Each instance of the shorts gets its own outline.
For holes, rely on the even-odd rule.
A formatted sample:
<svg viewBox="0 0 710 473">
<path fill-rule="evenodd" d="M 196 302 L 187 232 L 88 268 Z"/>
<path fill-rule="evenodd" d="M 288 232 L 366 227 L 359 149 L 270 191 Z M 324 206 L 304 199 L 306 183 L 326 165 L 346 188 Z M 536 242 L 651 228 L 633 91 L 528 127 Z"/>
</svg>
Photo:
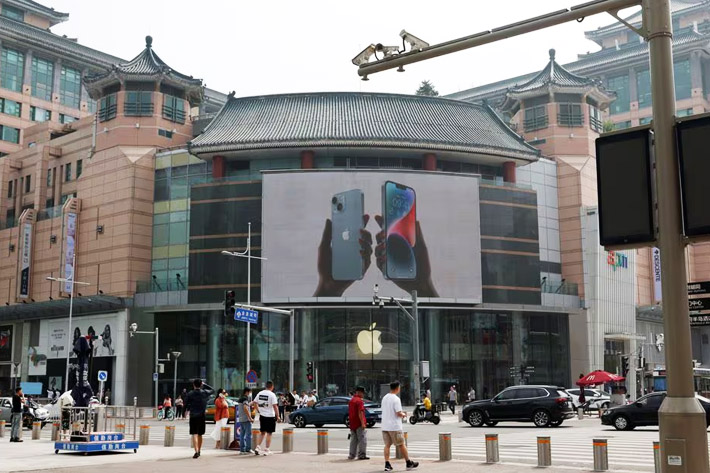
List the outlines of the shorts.
<svg viewBox="0 0 710 473">
<path fill-rule="evenodd" d="M 385 447 L 389 447 L 391 445 L 395 445 L 396 447 L 400 446 L 404 444 L 404 439 L 402 431 L 382 431 L 382 434 L 385 445 Z"/>
<path fill-rule="evenodd" d="M 205 424 L 205 415 L 191 415 L 189 421 L 189 435 L 204 435 L 206 427 Z"/>
<path fill-rule="evenodd" d="M 274 433 L 276 429 L 276 421 L 275 417 L 266 417 L 262 415 L 259 417 L 260 423 L 260 433 Z"/>
</svg>

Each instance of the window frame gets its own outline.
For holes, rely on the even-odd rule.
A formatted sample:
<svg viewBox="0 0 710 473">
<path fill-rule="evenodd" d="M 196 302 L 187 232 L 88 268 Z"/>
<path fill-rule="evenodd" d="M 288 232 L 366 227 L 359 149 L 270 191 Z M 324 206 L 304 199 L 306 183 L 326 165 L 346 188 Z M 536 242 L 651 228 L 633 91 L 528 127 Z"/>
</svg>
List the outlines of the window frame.
<svg viewBox="0 0 710 473">
<path fill-rule="evenodd" d="M 176 123 L 184 124 L 186 119 L 185 104 L 184 100 L 175 96 L 167 94 L 163 94 L 163 103 L 162 114 L 163 118 Z"/>
<path fill-rule="evenodd" d="M 0 104 L 2 113 L 10 116 L 21 117 L 22 103 L 10 99 L 4 98 L 0 98 Z M 16 107 L 16 113 L 9 113 L 6 109 L 9 101 Z"/>
<path fill-rule="evenodd" d="M 0 125 L 0 140 L 12 143 L 19 144 L 20 142 L 20 129 L 12 127 L 6 125 L 2 125 L 1 127 Z M 15 134 L 16 138 L 16 140 L 10 140 L 6 139 L 6 130 L 13 130 Z"/>
<path fill-rule="evenodd" d="M 47 101 L 52 101 L 53 88 L 54 82 L 54 62 L 40 57 L 32 56 L 31 76 L 31 96 Z M 40 63 L 47 66 L 47 72 L 40 72 L 39 69 Z M 38 77 L 42 77 L 46 75 L 47 77 L 46 81 L 37 81 Z M 42 94 L 37 93 L 39 90 L 43 90 Z M 39 84 L 42 87 L 38 87 Z"/>
<path fill-rule="evenodd" d="M 64 166 L 64 182 L 71 182 L 72 178 L 72 163 L 66 163 Z"/>
<path fill-rule="evenodd" d="M 124 97 L 124 116 L 152 116 L 154 107 L 152 100 L 153 91 L 135 90 L 126 90 Z"/>
<path fill-rule="evenodd" d="M 607 80 L 607 88 L 617 94 L 617 98 L 611 102 L 609 111 L 611 115 L 626 113 L 630 111 L 630 84 L 629 73 L 609 77 Z M 625 88 L 621 88 L 615 83 L 622 80 L 625 80 Z M 620 97 L 619 90 L 623 91 L 623 93 Z M 619 100 L 624 98 L 626 100 Z"/>
<path fill-rule="evenodd" d="M 7 4 L 3 3 L 0 11 L 0 15 L 7 18 L 17 21 L 24 22 L 25 15 L 25 11 Z"/>
<path fill-rule="evenodd" d="M 101 122 L 108 121 L 116 117 L 117 113 L 117 94 L 113 93 L 101 97 L 99 104 L 98 116 L 98 120 Z"/>
<path fill-rule="evenodd" d="M 547 128 L 549 124 L 549 116 L 547 110 L 547 104 L 546 104 L 529 107 L 524 109 L 524 115 L 523 126 L 525 132 L 529 132 Z M 532 117 L 528 117 L 529 111 Z"/>
<path fill-rule="evenodd" d="M 593 105 L 589 104 L 589 125 L 592 130 L 599 133 L 603 132 L 603 121 L 601 111 L 599 108 Z"/>
<path fill-rule="evenodd" d="M 574 103 L 568 102 L 566 103 L 558 103 L 558 125 L 566 127 L 580 127 L 584 126 L 584 112 L 581 103 Z M 576 113 L 572 110 L 576 108 Z M 564 109 L 568 109 L 565 112 Z"/>
<path fill-rule="evenodd" d="M 68 66 L 62 65 L 60 73 L 60 84 L 59 91 L 61 104 L 73 108 L 79 109 L 81 101 L 82 83 L 81 71 L 77 69 Z"/>
<path fill-rule="evenodd" d="M 24 72 L 25 54 L 21 51 L 12 48 L 8 48 L 3 46 L 0 52 L 0 87 L 17 92 L 22 92 L 22 87 L 24 80 Z M 9 55 L 11 54 L 15 57 L 14 62 L 8 65 Z M 12 81 L 6 81 L 9 77 Z M 10 84 L 7 82 L 13 82 Z"/>
</svg>

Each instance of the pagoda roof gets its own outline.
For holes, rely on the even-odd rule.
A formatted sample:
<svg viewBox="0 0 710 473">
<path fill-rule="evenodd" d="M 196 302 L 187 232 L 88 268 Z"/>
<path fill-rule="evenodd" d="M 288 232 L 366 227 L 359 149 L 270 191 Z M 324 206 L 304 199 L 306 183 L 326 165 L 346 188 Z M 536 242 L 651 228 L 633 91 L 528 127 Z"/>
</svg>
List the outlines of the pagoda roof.
<svg viewBox="0 0 710 473">
<path fill-rule="evenodd" d="M 146 36 L 146 48 L 129 62 L 113 64 L 111 68 L 103 72 L 85 77 L 84 82 L 90 95 L 95 99 L 100 96 L 102 88 L 114 82 L 137 81 L 157 81 L 185 89 L 186 95 L 191 103 L 199 102 L 202 96 L 202 81 L 174 70 L 163 61 L 152 48 L 152 36 Z"/>
</svg>

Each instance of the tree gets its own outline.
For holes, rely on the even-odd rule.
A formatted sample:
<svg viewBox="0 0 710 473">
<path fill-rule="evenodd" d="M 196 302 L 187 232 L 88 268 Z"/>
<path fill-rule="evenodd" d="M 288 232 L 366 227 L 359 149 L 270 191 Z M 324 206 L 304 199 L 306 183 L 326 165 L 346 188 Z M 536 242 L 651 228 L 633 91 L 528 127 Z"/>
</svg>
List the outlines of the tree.
<svg viewBox="0 0 710 473">
<path fill-rule="evenodd" d="M 434 97 L 439 95 L 438 91 L 436 90 L 431 82 L 427 80 L 423 80 L 421 84 L 417 90 L 415 94 L 418 96 L 429 96 Z"/>
</svg>

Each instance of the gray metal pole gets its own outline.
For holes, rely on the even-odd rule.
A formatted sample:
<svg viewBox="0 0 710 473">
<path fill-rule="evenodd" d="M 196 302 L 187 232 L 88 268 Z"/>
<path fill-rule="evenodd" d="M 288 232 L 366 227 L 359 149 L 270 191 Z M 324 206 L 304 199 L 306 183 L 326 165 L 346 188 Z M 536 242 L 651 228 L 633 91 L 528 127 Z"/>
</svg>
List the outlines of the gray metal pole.
<svg viewBox="0 0 710 473">
<path fill-rule="evenodd" d="M 73 256 L 73 262 L 71 279 L 70 294 L 70 301 L 69 314 L 67 338 L 67 354 L 66 359 L 65 382 L 65 392 L 69 390 L 69 375 L 70 359 L 70 355 L 72 351 L 70 344 L 71 337 L 73 337 L 72 332 L 73 299 L 74 293 L 74 285 L 76 270 L 76 249 Z"/>
<path fill-rule="evenodd" d="M 251 306 L 251 221 L 248 224 L 247 253 L 248 268 L 247 283 L 247 304 Z M 247 372 L 251 369 L 250 360 L 251 356 L 250 347 L 250 322 L 245 322 L 246 338 L 246 366 L 245 377 Z"/>
<path fill-rule="evenodd" d="M 155 399 L 156 413 L 156 417 L 157 417 L 159 401 L 158 396 L 158 388 L 159 366 L 159 331 L 158 327 L 155 327 L 155 368 L 156 378 L 154 381 Z"/>
<path fill-rule="evenodd" d="M 176 357 L 173 352 L 174 362 L 174 374 L 173 395 L 173 405 L 177 395 L 176 390 L 177 370 L 177 357 Z"/>
<path fill-rule="evenodd" d="M 643 0 L 644 23 L 648 34 L 650 55 L 653 110 L 653 127 L 655 135 L 656 187 L 658 207 L 659 243 L 661 258 L 663 308 L 666 349 L 667 387 L 668 394 L 659 411 L 662 460 L 674 456 L 679 456 L 683 466 L 668 465 L 664 460 L 661 468 L 664 473 L 678 472 L 709 473 L 707 429 L 704 410 L 695 398 L 692 367 L 691 336 L 688 314 L 685 243 L 682 233 L 679 171 L 675 153 L 674 132 L 675 98 L 672 47 L 672 25 L 670 0 Z"/>
<path fill-rule="evenodd" d="M 290 320 L 290 338 L 289 342 L 290 346 L 289 365 L 289 390 L 292 391 L 295 389 L 294 382 L 294 374 L 295 352 L 295 309 L 291 309 Z"/>
<path fill-rule="evenodd" d="M 418 305 L 417 292 L 418 291 L 414 290 L 411 292 L 412 302 L 412 316 L 414 319 L 414 364 L 415 362 L 414 370 L 414 386 L 415 390 L 414 397 L 415 404 L 419 399 L 421 395 L 421 386 L 420 363 L 420 350 L 419 327 Z"/>
</svg>

